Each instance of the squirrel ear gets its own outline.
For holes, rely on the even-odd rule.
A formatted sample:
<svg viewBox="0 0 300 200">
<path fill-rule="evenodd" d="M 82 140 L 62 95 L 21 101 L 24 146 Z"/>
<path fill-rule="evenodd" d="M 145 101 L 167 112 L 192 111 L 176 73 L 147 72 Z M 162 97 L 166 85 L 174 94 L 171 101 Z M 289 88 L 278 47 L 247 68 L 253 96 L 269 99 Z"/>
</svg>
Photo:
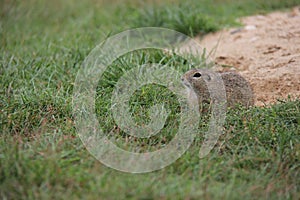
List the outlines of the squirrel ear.
<svg viewBox="0 0 300 200">
<path fill-rule="evenodd" d="M 206 81 L 210 81 L 211 80 L 211 76 L 209 74 L 205 74 L 203 77 Z"/>
</svg>

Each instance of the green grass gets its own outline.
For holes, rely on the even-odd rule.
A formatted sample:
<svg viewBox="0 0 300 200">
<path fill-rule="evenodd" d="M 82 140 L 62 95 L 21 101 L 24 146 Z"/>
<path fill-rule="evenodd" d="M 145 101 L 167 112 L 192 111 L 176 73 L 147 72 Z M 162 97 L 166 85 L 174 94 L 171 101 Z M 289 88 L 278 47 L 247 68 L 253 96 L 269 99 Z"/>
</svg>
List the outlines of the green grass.
<svg viewBox="0 0 300 200">
<path fill-rule="evenodd" d="M 285 1 L 279 0 L 265 1 L 257 0 L 253 1 L 249 0 L 236 1 L 228 0 L 223 1 L 219 0 L 212 1 L 208 0 L 191 0 L 189 1 L 183 1 L 179 3 L 162 5 L 158 7 L 157 5 L 146 7 L 145 9 L 141 9 L 138 13 L 138 17 L 133 21 L 136 26 L 160 26 L 170 28 L 189 35 L 194 36 L 199 34 L 203 34 L 214 31 L 229 25 L 238 25 L 235 18 L 256 13 L 264 14 L 270 10 L 287 8 L 292 6 L 299 5 L 299 0 L 293 0 Z"/>
<path fill-rule="evenodd" d="M 225 126 L 225 133 L 210 154 L 199 161 L 198 153 L 203 137 L 199 136 L 188 151 L 173 164 L 159 171 L 146 174 L 128 174 L 116 171 L 103 165 L 89 154 L 76 134 L 72 109 L 72 93 L 76 75 L 84 59 L 93 48 L 108 36 L 126 29 L 143 26 L 161 26 L 177 30 L 190 35 L 204 34 L 228 26 L 239 25 L 234 21 L 237 17 L 283 9 L 300 4 L 299 0 L 280 1 L 246 0 L 238 1 L 228 0 L 200 1 L 192 0 L 181 3 L 177 1 L 152 2 L 126 1 L 76 1 L 0 0 L 0 163 L 0 195 L 1 199 L 149 199 L 215 199 L 219 198 L 232 199 L 297 199 L 300 195 L 300 100 L 285 100 L 271 107 L 233 110 L 228 112 Z M 140 147 L 142 151 L 147 151 L 149 144 L 159 146 L 169 141 L 177 130 L 178 124 L 178 103 L 166 88 L 154 85 L 149 85 L 136 92 L 130 101 L 137 122 L 141 124 L 148 122 L 149 118 L 148 108 L 155 103 L 164 102 L 172 112 L 161 134 L 150 139 L 128 140 L 126 134 L 122 133 L 112 136 L 117 144 L 125 148 Z M 162 62 L 178 67 L 181 73 L 192 67 L 183 60 L 173 55 L 165 55 L 161 52 L 145 51 L 126 55 L 112 64 L 97 87 L 96 107 L 97 117 L 106 131 L 112 130 L 115 124 L 109 110 L 111 94 L 117 79 L 122 76 L 124 69 L 129 70 L 135 64 Z"/>
</svg>

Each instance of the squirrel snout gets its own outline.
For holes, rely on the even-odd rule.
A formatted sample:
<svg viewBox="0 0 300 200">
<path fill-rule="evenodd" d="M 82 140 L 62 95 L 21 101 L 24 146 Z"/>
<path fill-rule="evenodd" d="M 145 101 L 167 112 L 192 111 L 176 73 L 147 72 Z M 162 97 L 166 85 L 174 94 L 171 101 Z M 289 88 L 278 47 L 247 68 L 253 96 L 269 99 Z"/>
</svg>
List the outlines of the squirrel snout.
<svg viewBox="0 0 300 200">
<path fill-rule="evenodd" d="M 181 76 L 181 80 L 183 84 L 183 85 L 189 88 L 191 87 L 189 82 L 186 78 L 182 77 Z"/>
</svg>

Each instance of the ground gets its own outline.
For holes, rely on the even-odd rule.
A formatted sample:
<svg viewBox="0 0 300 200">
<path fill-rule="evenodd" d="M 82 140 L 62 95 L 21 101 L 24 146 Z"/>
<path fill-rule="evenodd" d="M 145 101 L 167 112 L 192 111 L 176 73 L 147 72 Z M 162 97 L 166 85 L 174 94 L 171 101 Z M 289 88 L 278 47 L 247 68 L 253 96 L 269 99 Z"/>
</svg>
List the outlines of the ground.
<svg viewBox="0 0 300 200">
<path fill-rule="evenodd" d="M 203 159 L 199 159 L 199 150 L 203 144 L 205 130 L 210 127 L 208 123 L 199 123 L 199 133 L 190 147 L 177 161 L 161 170 L 143 174 L 124 173 L 106 166 L 92 156 L 81 141 L 75 128 L 76 120 L 72 105 L 74 82 L 84 60 L 94 48 L 108 37 L 131 28 L 157 26 L 172 29 L 193 37 L 198 34 L 204 35 L 228 27 L 236 26 L 235 20 L 241 17 L 289 9 L 300 4 L 300 0 L 237 0 L 147 0 L 143 1 L 121 0 L 52 0 L 29 0 L 25 1 L 9 0 L 0 0 L 0 176 L 0 199 L 173 199 L 252 199 L 299 199 L 300 193 L 300 99 L 293 101 L 279 101 L 273 106 L 231 109 L 227 111 L 222 135 L 210 154 Z M 299 66 L 299 11 L 295 9 L 286 13 L 277 13 L 240 19 L 243 24 L 243 29 L 236 28 L 209 35 L 202 40 L 203 46 L 211 49 L 216 46 L 216 53 L 212 56 L 218 63 L 223 64 L 222 70 L 228 70 L 233 67 L 224 67 L 226 64 L 232 66 L 250 81 L 257 96 L 256 105 L 273 102 L 274 98 L 299 93 Z M 169 64 L 183 73 L 190 69 L 191 64 L 178 56 L 171 56 L 151 49 L 146 51 L 136 51 L 126 55 L 109 66 L 97 87 L 95 98 L 95 112 L 100 126 L 116 145 L 125 150 L 147 152 L 155 148 L 163 148 L 178 133 L 181 117 L 180 102 L 169 89 L 153 84 L 145 85 L 133 95 L 129 103 L 134 121 L 142 126 L 150 121 L 149 115 L 153 105 L 165 105 L 169 114 L 167 122 L 162 130 L 151 138 L 130 138 L 114 120 L 111 110 L 112 104 L 111 97 L 117 81 L 128 71 L 139 65 L 155 63 Z M 203 56 L 198 60 L 191 56 L 193 62 L 202 61 Z M 221 35 L 221 42 L 216 45 Z"/>
<path fill-rule="evenodd" d="M 215 51 L 212 56 L 221 67 L 218 67 L 217 70 L 225 71 L 228 70 L 236 70 L 246 78 L 250 83 L 253 89 L 255 96 L 255 105 L 261 106 L 267 104 L 274 103 L 279 99 L 283 99 L 289 97 L 300 97 L 300 8 L 296 7 L 287 12 L 276 12 L 265 15 L 257 15 L 238 19 L 244 26 L 241 28 L 233 28 L 210 34 L 204 37 L 200 42 L 208 51 Z"/>
</svg>

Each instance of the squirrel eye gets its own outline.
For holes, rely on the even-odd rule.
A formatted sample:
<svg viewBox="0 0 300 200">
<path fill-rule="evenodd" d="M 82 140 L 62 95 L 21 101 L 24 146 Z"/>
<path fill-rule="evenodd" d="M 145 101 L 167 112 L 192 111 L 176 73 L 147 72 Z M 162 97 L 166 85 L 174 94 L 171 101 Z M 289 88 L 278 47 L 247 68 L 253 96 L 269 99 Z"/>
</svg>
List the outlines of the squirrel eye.
<svg viewBox="0 0 300 200">
<path fill-rule="evenodd" d="M 192 76 L 196 78 L 201 77 L 201 74 L 198 72 L 197 72 Z"/>
</svg>

